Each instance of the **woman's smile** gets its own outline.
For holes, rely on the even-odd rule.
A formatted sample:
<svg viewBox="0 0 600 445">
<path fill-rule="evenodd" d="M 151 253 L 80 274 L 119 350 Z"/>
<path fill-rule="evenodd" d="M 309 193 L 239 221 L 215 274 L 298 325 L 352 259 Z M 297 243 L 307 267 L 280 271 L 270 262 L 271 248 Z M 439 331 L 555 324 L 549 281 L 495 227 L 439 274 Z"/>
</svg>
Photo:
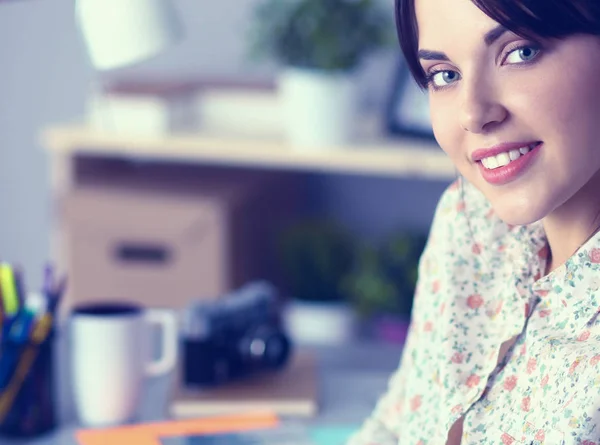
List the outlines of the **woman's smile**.
<svg viewBox="0 0 600 445">
<path fill-rule="evenodd" d="M 503 146 L 496 147 L 490 150 L 480 149 L 473 154 L 473 159 L 476 163 L 484 180 L 493 185 L 503 185 L 518 179 L 522 176 L 535 161 L 543 145 L 540 141 L 531 143 L 521 143 L 503 144 Z"/>
</svg>

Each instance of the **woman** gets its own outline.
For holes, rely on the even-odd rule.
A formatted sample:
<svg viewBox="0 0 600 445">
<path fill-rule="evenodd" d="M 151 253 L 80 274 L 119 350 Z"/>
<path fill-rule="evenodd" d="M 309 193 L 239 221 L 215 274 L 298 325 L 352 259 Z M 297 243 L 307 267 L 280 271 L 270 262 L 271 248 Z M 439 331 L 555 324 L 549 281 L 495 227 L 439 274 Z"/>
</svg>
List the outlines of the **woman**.
<svg viewBox="0 0 600 445">
<path fill-rule="evenodd" d="M 462 177 L 444 193 L 436 211 L 428 244 L 422 258 L 410 332 L 400 366 L 371 416 L 349 442 L 353 445 L 526 444 L 600 444 L 600 186 L 600 1 L 592 0 L 396 0 L 400 44 L 417 83 L 428 90 L 433 128 L 438 143 L 454 162 Z"/>
</svg>

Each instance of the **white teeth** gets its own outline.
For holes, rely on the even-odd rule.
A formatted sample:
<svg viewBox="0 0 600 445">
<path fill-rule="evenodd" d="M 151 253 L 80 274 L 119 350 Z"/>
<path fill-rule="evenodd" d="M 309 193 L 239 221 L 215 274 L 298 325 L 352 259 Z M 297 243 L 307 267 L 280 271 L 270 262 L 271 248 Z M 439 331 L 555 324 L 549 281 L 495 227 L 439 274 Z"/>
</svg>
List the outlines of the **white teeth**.
<svg viewBox="0 0 600 445">
<path fill-rule="evenodd" d="M 494 169 L 499 167 L 497 159 L 495 156 L 491 156 L 493 157 L 490 157 L 483 159 L 482 160 L 483 165 L 488 169 Z"/>
<path fill-rule="evenodd" d="M 530 147 L 520 147 L 522 148 L 511 150 L 508 152 L 501 153 L 495 156 L 491 156 L 483 159 L 481 161 L 485 168 L 490 169 L 495 169 L 507 165 L 511 162 L 516 160 L 522 156 L 528 153 L 531 149 Z"/>
<path fill-rule="evenodd" d="M 499 166 L 503 166 L 508 165 L 511 161 L 508 153 L 501 153 L 496 156 L 497 161 Z"/>
</svg>

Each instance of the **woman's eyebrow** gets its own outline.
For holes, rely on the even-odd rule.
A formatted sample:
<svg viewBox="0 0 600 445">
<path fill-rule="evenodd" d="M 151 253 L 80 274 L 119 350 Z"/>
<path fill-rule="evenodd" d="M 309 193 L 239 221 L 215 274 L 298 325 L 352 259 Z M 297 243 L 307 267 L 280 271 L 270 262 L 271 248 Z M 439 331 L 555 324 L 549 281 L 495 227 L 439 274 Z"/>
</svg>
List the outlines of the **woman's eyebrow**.
<svg viewBox="0 0 600 445">
<path fill-rule="evenodd" d="M 490 46 L 505 33 L 509 30 L 504 27 L 505 26 L 499 25 L 498 25 L 486 33 L 484 37 L 484 41 L 487 46 Z"/>
<path fill-rule="evenodd" d="M 448 61 L 450 60 L 446 54 L 442 52 L 434 51 L 423 49 L 422 49 L 418 51 L 418 55 L 419 59 L 426 60 L 433 60 Z"/>
<path fill-rule="evenodd" d="M 443 52 L 429 50 L 425 49 L 418 50 L 418 58 L 424 60 L 429 60 L 450 61 L 449 57 Z M 484 36 L 484 41 L 486 46 L 490 46 L 506 32 L 508 31 L 504 26 L 499 25 L 488 31 Z"/>
</svg>

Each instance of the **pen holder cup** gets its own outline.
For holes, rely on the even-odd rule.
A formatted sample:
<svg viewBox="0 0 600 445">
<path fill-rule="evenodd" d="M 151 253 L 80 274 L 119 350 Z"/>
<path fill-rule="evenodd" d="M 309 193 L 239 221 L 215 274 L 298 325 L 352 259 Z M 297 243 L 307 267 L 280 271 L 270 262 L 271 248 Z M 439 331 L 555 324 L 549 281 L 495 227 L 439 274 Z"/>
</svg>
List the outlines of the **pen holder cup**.
<svg viewBox="0 0 600 445">
<path fill-rule="evenodd" d="M 33 438 L 49 432 L 56 427 L 56 413 L 53 374 L 54 335 L 49 335 L 45 341 L 38 345 L 30 342 L 17 342 L 9 339 L 1 340 L 0 345 L 0 437 L 15 438 Z"/>
</svg>

